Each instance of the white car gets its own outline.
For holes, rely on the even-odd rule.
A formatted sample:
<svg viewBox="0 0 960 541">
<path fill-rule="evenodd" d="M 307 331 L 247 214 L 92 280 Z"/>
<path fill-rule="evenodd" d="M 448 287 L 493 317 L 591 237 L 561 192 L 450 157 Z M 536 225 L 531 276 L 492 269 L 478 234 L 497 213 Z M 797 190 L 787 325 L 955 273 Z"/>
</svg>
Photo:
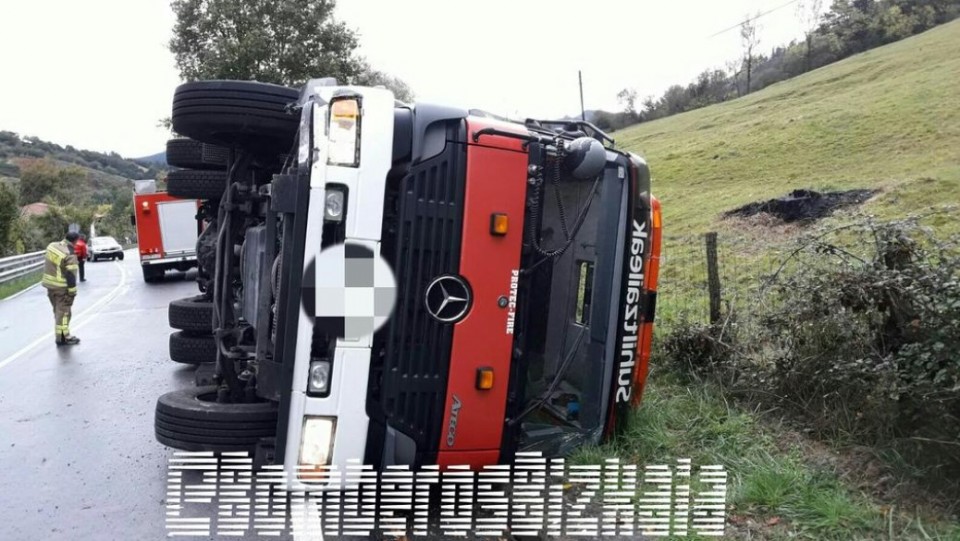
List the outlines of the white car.
<svg viewBox="0 0 960 541">
<path fill-rule="evenodd" d="M 105 236 L 92 238 L 88 250 L 87 261 L 97 261 L 101 259 L 118 259 L 123 260 L 124 256 L 123 248 L 113 237 Z"/>
</svg>

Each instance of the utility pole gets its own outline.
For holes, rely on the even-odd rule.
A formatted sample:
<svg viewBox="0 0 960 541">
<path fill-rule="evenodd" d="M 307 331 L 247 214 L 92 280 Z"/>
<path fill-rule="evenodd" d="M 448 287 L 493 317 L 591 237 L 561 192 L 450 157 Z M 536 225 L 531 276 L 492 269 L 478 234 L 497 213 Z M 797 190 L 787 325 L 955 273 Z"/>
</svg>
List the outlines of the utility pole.
<svg viewBox="0 0 960 541">
<path fill-rule="evenodd" d="M 579 87 L 580 93 L 581 115 L 582 121 L 586 121 L 585 117 L 584 100 L 583 95 L 582 72 L 581 70 L 578 70 Z"/>
</svg>

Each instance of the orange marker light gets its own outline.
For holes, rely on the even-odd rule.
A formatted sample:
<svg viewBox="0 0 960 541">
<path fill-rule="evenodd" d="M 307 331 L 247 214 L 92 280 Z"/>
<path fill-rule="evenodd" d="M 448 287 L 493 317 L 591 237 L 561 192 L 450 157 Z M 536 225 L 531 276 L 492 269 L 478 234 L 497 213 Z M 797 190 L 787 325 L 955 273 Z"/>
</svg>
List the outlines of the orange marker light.
<svg viewBox="0 0 960 541">
<path fill-rule="evenodd" d="M 505 214 L 495 213 L 491 215 L 491 225 L 490 230 L 492 235 L 503 236 L 507 234 L 508 228 L 508 216 Z"/>
<path fill-rule="evenodd" d="M 476 388 L 480 390 L 487 390 L 492 389 L 494 382 L 494 373 L 492 368 L 488 367 L 482 367 L 477 369 Z"/>
</svg>

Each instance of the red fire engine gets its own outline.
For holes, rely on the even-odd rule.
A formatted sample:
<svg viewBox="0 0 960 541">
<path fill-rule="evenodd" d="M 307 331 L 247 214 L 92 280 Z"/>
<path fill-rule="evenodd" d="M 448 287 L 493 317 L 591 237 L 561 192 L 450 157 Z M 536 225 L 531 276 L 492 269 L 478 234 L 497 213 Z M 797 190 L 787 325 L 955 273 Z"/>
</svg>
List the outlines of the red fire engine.
<svg viewBox="0 0 960 541">
<path fill-rule="evenodd" d="M 196 243 L 202 225 L 197 216 L 199 201 L 174 198 L 165 192 L 157 192 L 153 181 L 137 181 L 134 196 L 134 213 L 130 220 L 136 225 L 141 264 L 145 282 L 159 281 L 167 269 L 185 270 L 197 266 Z"/>
</svg>

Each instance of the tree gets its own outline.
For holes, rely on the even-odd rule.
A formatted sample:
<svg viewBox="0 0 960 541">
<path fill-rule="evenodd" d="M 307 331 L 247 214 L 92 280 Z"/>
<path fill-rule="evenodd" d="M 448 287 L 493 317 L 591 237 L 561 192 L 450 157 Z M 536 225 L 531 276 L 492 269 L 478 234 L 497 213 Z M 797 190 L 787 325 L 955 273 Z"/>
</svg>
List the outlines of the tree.
<svg viewBox="0 0 960 541">
<path fill-rule="evenodd" d="M 617 95 L 617 99 L 625 114 L 632 118 L 637 118 L 636 102 L 638 98 L 637 90 L 630 88 L 623 88 Z"/>
<path fill-rule="evenodd" d="M 56 203 L 67 203 L 73 199 L 78 187 L 87 188 L 87 173 L 81 168 L 75 166 L 61 167 L 46 159 L 36 159 L 25 161 L 21 167 L 20 186 L 20 201 L 24 204 L 29 204 L 44 201 Z"/>
<path fill-rule="evenodd" d="M 255 80 L 296 87 L 315 77 L 334 77 L 341 81 L 349 81 L 361 74 L 362 61 L 354 55 L 358 42 L 355 32 L 333 18 L 335 0 L 173 0 L 171 4 L 177 20 L 169 47 L 174 56 L 182 77 L 187 80 L 212 79 Z"/>
<path fill-rule="evenodd" d="M 820 25 L 822 14 L 823 0 L 801 0 L 797 5 L 797 13 L 799 21 L 803 27 L 806 43 L 805 70 L 809 72 L 812 68 L 812 55 L 813 37 Z"/>
<path fill-rule="evenodd" d="M 19 207 L 17 193 L 5 182 L 0 182 L 0 255 L 7 255 L 14 251 L 13 247 L 17 239 L 15 239 L 13 233 L 19 214 Z"/>
<path fill-rule="evenodd" d="M 391 90 L 397 100 L 407 103 L 413 100 L 414 94 L 410 87 L 405 82 L 398 78 L 374 69 L 364 62 L 363 66 L 359 75 L 353 80 L 353 84 L 374 87 L 381 86 Z"/>
<path fill-rule="evenodd" d="M 759 27 L 757 20 L 759 13 L 744 20 L 741 26 L 740 32 L 742 44 L 744 51 L 744 62 L 746 73 L 746 93 L 751 93 L 752 71 L 754 59 L 754 50 L 758 47 L 759 43 L 758 31 Z"/>
</svg>

